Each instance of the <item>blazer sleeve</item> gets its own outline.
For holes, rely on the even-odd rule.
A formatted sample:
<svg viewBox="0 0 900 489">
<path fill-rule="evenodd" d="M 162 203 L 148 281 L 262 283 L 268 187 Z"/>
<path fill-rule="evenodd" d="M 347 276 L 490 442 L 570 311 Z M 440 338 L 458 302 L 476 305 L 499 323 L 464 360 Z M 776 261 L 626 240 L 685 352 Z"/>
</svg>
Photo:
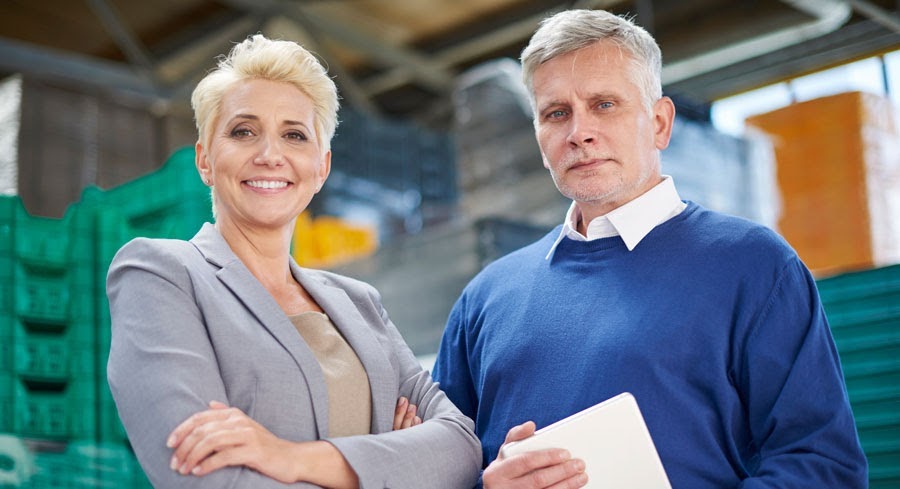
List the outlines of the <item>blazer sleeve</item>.
<svg viewBox="0 0 900 489">
<path fill-rule="evenodd" d="M 473 421 L 461 413 L 433 381 L 429 372 L 423 369 L 388 316 L 375 289 L 371 288 L 372 301 L 380 312 L 390 347 L 398 363 L 400 379 L 400 396 L 407 396 L 416 407 L 424 423 L 414 427 L 380 434 L 329 439 L 341 452 L 358 475 L 361 489 L 440 487 L 449 489 L 474 487 L 479 476 L 481 465 L 481 445 L 475 434 Z"/>
<path fill-rule="evenodd" d="M 168 467 L 173 451 L 165 446 L 167 435 L 180 423 L 194 413 L 207 409 L 209 400 L 229 402 L 203 318 L 194 296 L 191 274 L 184 258 L 192 249 L 188 242 L 136 239 L 122 248 L 111 263 L 107 282 L 112 328 L 107 374 L 110 387 L 121 419 L 140 463 L 154 487 L 211 489 L 234 488 L 307 488 L 316 486 L 301 483 L 286 485 L 245 467 L 226 467 L 202 477 L 180 475 Z"/>
</svg>

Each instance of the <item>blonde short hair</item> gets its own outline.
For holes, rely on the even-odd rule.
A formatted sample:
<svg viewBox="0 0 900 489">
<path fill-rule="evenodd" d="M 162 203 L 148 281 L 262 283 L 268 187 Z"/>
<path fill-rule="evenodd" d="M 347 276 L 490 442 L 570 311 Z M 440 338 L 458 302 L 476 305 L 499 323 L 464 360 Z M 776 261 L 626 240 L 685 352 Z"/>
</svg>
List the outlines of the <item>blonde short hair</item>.
<svg viewBox="0 0 900 489">
<path fill-rule="evenodd" d="M 225 93 L 237 82 L 253 79 L 290 83 L 298 88 L 312 100 L 314 107 L 314 127 L 323 151 L 328 151 L 337 125 L 337 113 L 339 106 L 336 84 L 328 75 L 326 70 L 313 54 L 293 41 L 271 40 L 258 33 L 234 46 L 227 56 L 220 57 L 217 67 L 202 79 L 192 93 L 191 103 L 200 140 L 207 147 L 211 136 L 210 132 L 216 123 Z"/>
</svg>

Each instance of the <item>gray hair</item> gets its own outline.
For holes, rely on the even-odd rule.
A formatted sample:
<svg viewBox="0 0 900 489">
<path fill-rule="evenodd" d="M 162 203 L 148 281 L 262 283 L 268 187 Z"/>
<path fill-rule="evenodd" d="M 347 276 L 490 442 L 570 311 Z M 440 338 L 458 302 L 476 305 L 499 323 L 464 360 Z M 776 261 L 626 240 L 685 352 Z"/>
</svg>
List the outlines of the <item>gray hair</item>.
<svg viewBox="0 0 900 489">
<path fill-rule="evenodd" d="M 523 70 L 523 81 L 527 89 L 533 110 L 536 106 L 533 88 L 533 75 L 540 65 L 552 59 L 589 46 L 601 41 L 612 42 L 628 55 L 632 63 L 632 72 L 636 77 L 635 81 L 644 97 L 648 109 L 662 96 L 661 75 L 661 52 L 654 38 L 644 29 L 636 24 L 630 19 L 618 16 L 603 10 L 576 10 L 563 11 L 544 19 L 521 55 Z"/>
<path fill-rule="evenodd" d="M 211 136 L 210 132 L 218 117 L 224 95 L 236 82 L 254 79 L 291 83 L 310 98 L 314 107 L 314 128 L 322 150 L 328 150 L 337 126 L 337 113 L 339 106 L 336 84 L 328 75 L 326 70 L 313 54 L 295 42 L 269 39 L 258 33 L 234 46 L 227 56 L 220 57 L 217 67 L 202 79 L 193 92 L 191 100 L 200 141 L 207 145 Z"/>
</svg>

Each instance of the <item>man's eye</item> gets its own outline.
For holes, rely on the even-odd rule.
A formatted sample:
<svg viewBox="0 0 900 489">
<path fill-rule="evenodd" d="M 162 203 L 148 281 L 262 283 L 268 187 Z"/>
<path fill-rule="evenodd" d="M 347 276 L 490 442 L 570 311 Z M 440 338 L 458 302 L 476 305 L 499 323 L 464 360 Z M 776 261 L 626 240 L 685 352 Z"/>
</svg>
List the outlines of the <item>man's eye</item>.
<svg viewBox="0 0 900 489">
<path fill-rule="evenodd" d="M 602 103 L 598 104 L 598 107 L 604 109 L 612 108 L 614 104 L 611 102 L 600 102 Z"/>
<path fill-rule="evenodd" d="M 565 111 L 561 110 L 555 110 L 553 111 L 548 113 L 547 116 L 548 119 L 556 119 L 560 118 L 565 117 L 566 113 Z"/>
</svg>

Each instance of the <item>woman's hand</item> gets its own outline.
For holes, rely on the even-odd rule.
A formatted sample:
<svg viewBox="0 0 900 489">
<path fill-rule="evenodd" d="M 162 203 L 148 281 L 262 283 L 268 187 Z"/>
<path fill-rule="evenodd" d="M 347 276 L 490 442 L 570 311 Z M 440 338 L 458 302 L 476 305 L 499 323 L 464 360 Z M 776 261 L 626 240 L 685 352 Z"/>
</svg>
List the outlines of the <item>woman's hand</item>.
<svg viewBox="0 0 900 489">
<path fill-rule="evenodd" d="M 201 476 L 226 466 L 246 466 L 281 482 L 290 483 L 298 480 L 296 459 L 292 460 L 296 444 L 280 439 L 240 410 L 212 400 L 209 404 L 210 409 L 194 414 L 172 431 L 166 445 L 175 450 L 169 467 L 184 475 L 190 474 Z"/>
<path fill-rule="evenodd" d="M 287 483 L 305 481 L 321 486 L 336 488 L 356 488 L 360 485 L 357 476 L 341 453 L 328 441 L 318 441 L 294 443 L 279 438 L 237 408 L 232 408 L 218 401 L 210 401 L 210 409 L 194 414 L 173 430 L 167 441 L 167 446 L 174 449 L 170 467 L 184 475 L 190 474 L 201 476 L 227 466 L 245 466 L 281 482 Z"/>
<path fill-rule="evenodd" d="M 191 474 L 201 476 L 227 466 L 245 466 L 281 482 L 289 483 L 303 480 L 333 487 L 354 487 L 358 483 L 355 474 L 337 450 L 328 442 L 294 443 L 280 439 L 240 410 L 212 400 L 207 410 L 194 414 L 173 430 L 167 441 L 167 446 L 175 450 L 169 467 L 184 475 Z M 393 424 L 394 430 L 405 429 L 422 423 L 421 418 L 416 415 L 417 407 L 402 396 L 398 401 Z"/>
<path fill-rule="evenodd" d="M 422 423 L 422 419 L 416 414 L 417 406 L 409 403 L 408 399 L 404 397 L 400 397 L 397 404 L 393 425 L 393 429 L 394 431 L 407 428 L 418 425 Z"/>
</svg>

